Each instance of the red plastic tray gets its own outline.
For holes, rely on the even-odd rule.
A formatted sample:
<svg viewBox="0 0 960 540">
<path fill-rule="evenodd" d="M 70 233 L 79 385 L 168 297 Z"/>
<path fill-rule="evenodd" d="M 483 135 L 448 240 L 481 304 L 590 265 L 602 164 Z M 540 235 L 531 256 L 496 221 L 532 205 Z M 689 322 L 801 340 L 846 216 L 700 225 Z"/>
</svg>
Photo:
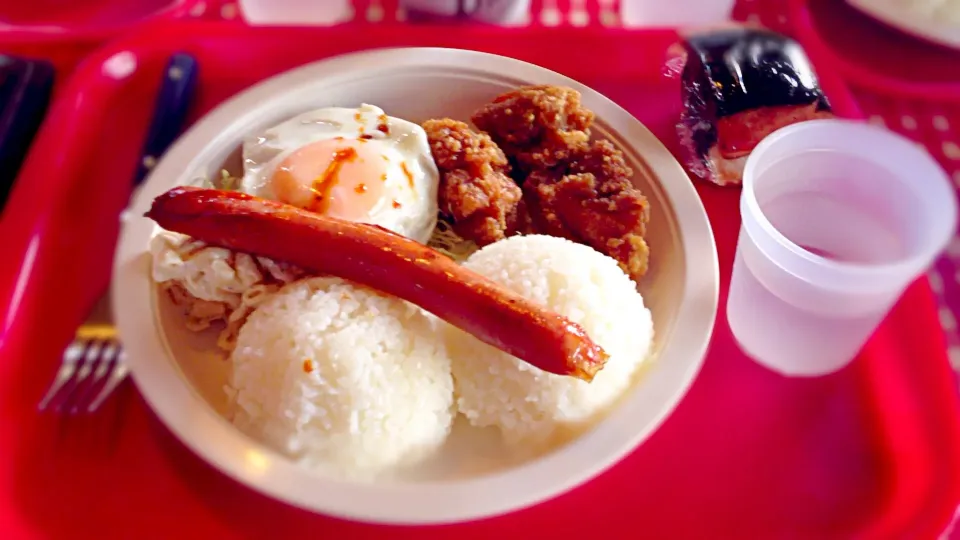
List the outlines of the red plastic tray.
<svg viewBox="0 0 960 540">
<path fill-rule="evenodd" d="M 150 21 L 189 18 L 208 20 L 222 19 L 224 4 L 232 6 L 226 13 L 236 16 L 236 5 L 230 0 L 36 0 L 21 1 L 0 2 L 0 53 L 45 60 L 52 63 L 56 71 L 54 95 L 60 90 L 64 81 L 81 61 L 94 50 L 123 32 L 135 32 L 137 27 Z"/>
<path fill-rule="evenodd" d="M 716 234 L 721 265 L 721 310 L 708 360 L 688 395 L 664 425 L 629 457 L 594 481 L 543 505 L 507 516 L 462 525 L 428 528 L 394 528 L 360 524 L 314 515 L 268 499 L 225 478 L 190 453 L 162 428 L 130 386 L 98 416 L 62 419 L 37 414 L 35 405 L 56 367 L 60 352 L 92 301 L 106 286 L 117 226 L 163 63 L 170 52 L 183 49 L 197 56 L 201 66 L 195 117 L 255 81 L 305 62 L 353 50 L 389 46 L 439 46 L 468 48 L 519 57 L 579 79 L 621 103 L 671 146 L 679 105 L 678 82 L 660 74 L 666 48 L 677 39 L 673 31 L 521 30 L 381 26 L 373 33 L 350 29 L 250 29 L 229 23 L 152 24 L 88 57 L 63 90 L 28 159 L 0 226 L 5 245 L 0 287 L 4 316 L 0 339 L 0 521 L 6 537 L 69 537 L 86 533 L 100 538 L 267 537 L 445 539 L 536 537 L 763 538 L 933 538 L 945 528 L 960 499 L 960 410 L 927 282 L 914 283 L 855 363 L 840 373 L 816 379 L 785 379 L 745 359 L 735 346 L 722 313 L 739 224 L 736 190 L 697 184 Z M 100 69 L 105 60 L 121 50 L 136 53 L 139 69 L 125 80 L 108 79 Z M 820 65 L 823 85 L 840 113 L 856 116 L 858 111 L 829 66 Z"/>
<path fill-rule="evenodd" d="M 41 32 L 56 33 L 87 32 L 110 30 L 144 19 L 164 15 L 176 10 L 182 0 L 139 0 L 135 2 L 111 0 L 86 0 L 67 2 L 60 0 L 32 0 L 28 2 L 10 2 L 0 9 L 0 23 L 17 28 Z"/>
<path fill-rule="evenodd" d="M 26 1 L 9 1 L 0 6 L 0 31 L 15 34 L 19 37 L 45 36 L 70 39 L 114 36 L 144 22 L 161 19 L 194 18 L 213 20 L 237 17 L 236 5 L 233 0 L 30 0 Z"/>
</svg>

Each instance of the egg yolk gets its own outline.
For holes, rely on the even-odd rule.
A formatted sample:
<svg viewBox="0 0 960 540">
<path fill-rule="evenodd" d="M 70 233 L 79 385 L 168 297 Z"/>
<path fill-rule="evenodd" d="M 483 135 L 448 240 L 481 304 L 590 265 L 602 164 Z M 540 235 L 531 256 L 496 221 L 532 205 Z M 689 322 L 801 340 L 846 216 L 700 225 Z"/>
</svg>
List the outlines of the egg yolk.
<svg viewBox="0 0 960 540">
<path fill-rule="evenodd" d="M 296 150 L 281 162 L 270 179 L 271 186 L 276 197 L 279 201 L 325 215 L 358 222 L 367 217 L 384 194 L 387 160 L 375 143 L 360 139 L 347 139 L 338 137 L 311 143 Z"/>
</svg>

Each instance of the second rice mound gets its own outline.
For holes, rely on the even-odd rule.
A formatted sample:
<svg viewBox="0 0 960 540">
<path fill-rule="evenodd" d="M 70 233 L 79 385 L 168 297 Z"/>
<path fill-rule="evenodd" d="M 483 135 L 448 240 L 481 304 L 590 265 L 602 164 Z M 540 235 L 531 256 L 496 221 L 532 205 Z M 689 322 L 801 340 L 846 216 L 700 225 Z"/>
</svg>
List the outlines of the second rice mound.
<svg viewBox="0 0 960 540">
<path fill-rule="evenodd" d="M 508 444 L 536 447 L 549 443 L 562 434 L 590 425 L 630 386 L 634 374 L 649 354 L 653 340 L 653 325 L 651 315 L 634 283 L 619 267 L 615 260 L 589 247 L 556 237 L 529 235 L 512 237 L 487 246 L 470 256 L 465 266 L 558 313 L 581 325 L 592 339 L 608 352 L 609 360 L 591 383 L 571 377 L 548 373 L 483 343 L 455 328 L 449 326 L 447 344 L 452 363 L 458 409 L 476 427 L 497 427 Z"/>
</svg>

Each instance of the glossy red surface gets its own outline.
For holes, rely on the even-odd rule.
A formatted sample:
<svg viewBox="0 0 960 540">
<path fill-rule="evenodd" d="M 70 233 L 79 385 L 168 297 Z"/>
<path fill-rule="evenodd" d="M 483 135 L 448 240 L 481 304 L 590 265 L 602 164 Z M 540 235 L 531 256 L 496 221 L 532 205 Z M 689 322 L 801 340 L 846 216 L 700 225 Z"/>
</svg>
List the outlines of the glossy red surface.
<svg viewBox="0 0 960 540">
<path fill-rule="evenodd" d="M 12 2 L 0 10 L 1 20 L 7 24 L 26 27 L 95 28 L 114 27 L 143 19 L 168 10 L 180 2 L 169 0 L 140 0 L 136 2 L 109 0 L 75 0 L 67 3 L 62 0 L 32 0 L 28 2 Z"/>
<path fill-rule="evenodd" d="M 311 514 L 268 499 L 222 476 L 190 453 L 159 424 L 130 385 L 98 417 L 67 419 L 38 415 L 35 407 L 59 360 L 59 355 L 88 307 L 107 284 L 117 226 L 163 64 L 171 52 L 183 50 L 198 56 L 201 67 L 194 117 L 258 80 L 302 63 L 349 51 L 374 47 L 430 45 L 473 49 L 519 57 L 576 78 L 622 104 L 672 147 L 679 104 L 678 82 L 660 74 L 665 50 L 677 38 L 672 31 L 642 31 L 458 28 L 380 26 L 375 33 L 349 29 L 245 29 L 230 23 L 153 24 L 100 50 L 83 63 L 61 92 L 27 162 L 0 226 L 6 244 L 0 274 L 0 299 L 4 308 L 0 341 L 0 523 L 6 537 L 71 537 L 85 533 L 117 538 L 238 537 L 410 538 L 623 537 L 626 530 L 649 538 L 933 538 L 943 530 L 960 501 L 960 411 L 932 296 L 925 281 L 914 283 L 857 360 L 840 373 L 810 380 L 779 377 L 745 358 L 735 346 L 722 313 L 739 224 L 737 190 L 697 184 L 716 234 L 721 268 L 721 310 L 709 356 L 689 394 L 661 428 L 626 459 L 587 485 L 532 509 L 476 523 L 430 528 L 392 528 L 353 523 Z M 849 117 L 860 114 L 830 65 L 818 67 L 836 111 Z M 106 77 L 100 66 L 119 51 L 133 51 L 139 63 L 136 72 L 123 80 Z"/>
<path fill-rule="evenodd" d="M 0 30 L 4 41 L 57 38 L 58 39 L 71 39 L 109 38 L 133 29 L 143 22 L 186 18 L 209 19 L 219 19 L 223 16 L 222 6 L 228 4 L 235 5 L 232 0 L 31 0 L 4 2 L 0 7 Z"/>
</svg>

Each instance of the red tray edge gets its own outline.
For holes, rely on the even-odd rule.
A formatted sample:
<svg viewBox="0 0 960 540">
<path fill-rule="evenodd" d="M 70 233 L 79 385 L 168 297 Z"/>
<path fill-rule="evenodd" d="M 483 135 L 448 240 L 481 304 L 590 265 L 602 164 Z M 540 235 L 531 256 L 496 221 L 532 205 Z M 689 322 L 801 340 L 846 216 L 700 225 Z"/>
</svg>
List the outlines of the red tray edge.
<svg viewBox="0 0 960 540">
<path fill-rule="evenodd" d="M 33 270 L 39 248 L 37 240 L 49 226 L 52 208 L 42 212 L 7 211 L 0 221 L 0 231 L 14 227 L 22 235 L 6 235 L 15 239 L 8 248 L 8 253 L 0 275 L 0 297 L 7 305 L 0 327 L 0 357 L 9 356 L 9 349 L 18 350 L 16 329 L 22 325 L 21 312 L 29 318 L 38 316 L 30 306 L 18 305 L 23 299 L 21 285 Z M 936 537 L 950 521 L 960 500 L 960 408 L 956 407 L 957 396 L 944 347 L 934 348 L 923 353 L 938 357 L 940 367 L 927 374 L 923 381 L 929 394 L 936 394 L 955 406 L 941 408 L 939 417 L 947 446 L 939 448 L 947 460 L 938 462 L 936 475 L 947 484 L 942 490 L 937 519 L 933 519 L 920 537 Z M 71 76 L 47 118 L 73 117 L 71 112 L 87 99 L 97 102 L 96 95 L 112 93 L 118 84 L 95 88 L 92 93 L 79 82 L 100 69 L 101 63 L 117 52 L 125 49 L 129 38 L 120 37 L 105 44 L 82 62 Z M 60 143 L 84 132 L 84 123 L 76 120 L 66 129 L 54 129 L 45 123 L 33 147 L 73 147 L 73 152 L 59 155 L 52 164 L 34 153 L 29 156 L 21 174 L 24 178 L 42 173 L 69 171 L 95 141 L 81 137 L 82 145 L 64 145 Z M 188 21 L 174 21 L 175 27 L 166 21 L 152 21 L 144 24 L 138 32 L 193 32 L 192 28 L 202 29 L 206 35 L 235 33 L 238 25 L 231 23 Z M 830 96 L 835 108 L 847 116 L 862 117 L 859 108 L 840 78 L 821 68 L 821 80 L 831 89 Z M 927 332 L 925 344 L 942 342 L 942 331 L 936 316 L 934 296 L 924 277 L 913 288 L 923 303 L 929 304 L 925 315 Z M 626 39 L 642 34 L 676 34 L 672 29 L 631 30 L 591 29 L 564 29 L 587 38 Z M 921 500 L 922 494 L 902 494 L 899 490 L 887 503 L 887 507 L 897 507 L 900 501 L 911 502 L 910 507 L 928 510 L 935 501 Z M 878 389 L 897 385 L 897 373 L 882 369 L 870 369 L 866 374 Z M 472 28 L 457 27 L 458 34 L 501 37 L 512 29 L 482 27 Z M 11 195 L 12 202 L 44 195 L 44 190 L 23 188 L 30 182 L 18 182 L 19 186 Z M 869 531 L 889 533 L 896 517 L 891 515 L 879 520 Z M 913 475 L 896 467 L 891 479 L 895 484 L 917 485 L 910 480 Z M 823 49 L 808 50 L 814 65 L 833 57 Z M 318 29 L 325 32 L 351 32 L 351 27 Z M 409 33 L 410 27 L 399 25 L 386 25 L 385 31 L 393 27 Z M 525 33 L 554 31 L 549 29 L 521 29 Z M 435 31 L 437 26 L 424 26 L 417 30 Z M 87 113 L 88 118 L 97 118 L 96 110 Z M 11 203 L 11 209 L 28 207 Z"/>
<path fill-rule="evenodd" d="M 195 18 L 191 12 L 195 5 L 202 4 L 206 13 L 218 13 L 222 0 L 172 0 L 169 4 L 152 12 L 144 14 L 141 18 L 121 23 L 81 26 L 48 26 L 12 25 L 3 27 L 0 41 L 15 42 L 65 42 L 105 41 L 113 38 L 117 38 L 134 27 L 169 19 Z"/>
</svg>

